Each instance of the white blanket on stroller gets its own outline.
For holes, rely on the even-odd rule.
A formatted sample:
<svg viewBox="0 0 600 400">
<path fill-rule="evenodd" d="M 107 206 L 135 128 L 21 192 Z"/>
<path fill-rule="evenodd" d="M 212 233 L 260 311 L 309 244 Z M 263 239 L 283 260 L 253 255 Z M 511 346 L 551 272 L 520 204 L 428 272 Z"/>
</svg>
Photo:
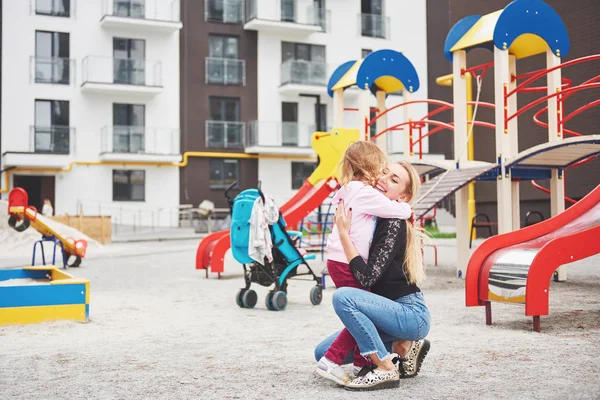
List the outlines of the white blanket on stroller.
<svg viewBox="0 0 600 400">
<path fill-rule="evenodd" d="M 269 226 L 277 222 L 279 217 L 279 211 L 274 201 L 271 197 L 265 195 L 266 206 L 263 202 L 262 198 L 257 198 L 253 206 L 250 222 L 249 248 L 248 253 L 252 259 L 264 266 L 265 256 L 270 263 L 273 260 L 272 251 L 273 246 Z"/>
</svg>

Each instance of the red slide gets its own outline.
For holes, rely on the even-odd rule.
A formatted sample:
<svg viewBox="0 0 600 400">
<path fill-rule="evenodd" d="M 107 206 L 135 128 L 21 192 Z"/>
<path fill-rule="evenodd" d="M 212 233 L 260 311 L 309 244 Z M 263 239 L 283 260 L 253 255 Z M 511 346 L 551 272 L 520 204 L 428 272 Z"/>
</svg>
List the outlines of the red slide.
<svg viewBox="0 0 600 400">
<path fill-rule="evenodd" d="M 307 181 L 297 193 L 287 202 L 280 209 L 289 228 L 293 227 L 325 201 L 325 200 L 338 186 L 338 181 L 331 177 L 326 180 L 318 187 L 313 186 Z M 209 268 L 220 277 L 220 273 L 224 272 L 224 258 L 227 251 L 230 247 L 230 233 L 228 229 L 210 234 L 201 241 L 197 250 L 196 259 L 196 269 L 206 269 L 207 277 Z"/>
<path fill-rule="evenodd" d="M 466 306 L 486 306 L 486 324 L 491 325 L 491 301 L 497 301 L 513 303 L 525 303 L 525 316 L 534 316 L 534 330 L 540 332 L 539 316 L 548 315 L 549 288 L 551 279 L 556 269 L 563 265 L 587 258 L 600 253 L 600 184 L 593 191 L 565 211 L 549 219 L 528 227 L 512 232 L 491 237 L 482 243 L 473 254 L 468 265 L 465 284 L 466 296 Z"/>
</svg>

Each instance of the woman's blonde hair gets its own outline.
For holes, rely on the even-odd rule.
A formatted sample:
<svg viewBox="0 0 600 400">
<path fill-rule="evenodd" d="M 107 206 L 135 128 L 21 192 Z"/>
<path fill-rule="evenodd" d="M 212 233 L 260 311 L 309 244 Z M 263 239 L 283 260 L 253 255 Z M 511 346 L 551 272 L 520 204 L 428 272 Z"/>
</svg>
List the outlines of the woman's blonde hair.
<svg viewBox="0 0 600 400">
<path fill-rule="evenodd" d="M 379 147 L 374 142 L 360 141 L 352 144 L 348 147 L 345 153 L 341 164 L 340 183 L 342 186 L 353 180 L 362 181 L 367 183 L 372 186 L 375 186 L 377 178 L 387 163 L 386 157 Z"/>
<path fill-rule="evenodd" d="M 423 230 L 418 226 L 416 221 L 413 223 L 407 221 L 407 245 L 405 253 L 405 260 L 404 265 L 409 283 L 416 284 L 425 279 L 425 270 L 423 256 L 424 242 L 427 236 Z M 421 184 L 419 175 L 413 166 L 408 161 L 401 161 L 397 163 L 407 171 L 409 178 L 405 193 L 407 197 L 407 201 L 411 206 L 415 204 L 417 192 Z"/>
</svg>

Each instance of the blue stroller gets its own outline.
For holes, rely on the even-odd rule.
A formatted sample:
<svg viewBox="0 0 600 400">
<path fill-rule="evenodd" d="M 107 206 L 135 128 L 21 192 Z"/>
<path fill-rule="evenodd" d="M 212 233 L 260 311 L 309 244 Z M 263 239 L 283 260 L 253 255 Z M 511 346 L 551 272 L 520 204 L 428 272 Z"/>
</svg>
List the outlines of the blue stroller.
<svg viewBox="0 0 600 400">
<path fill-rule="evenodd" d="M 301 237 L 302 232 L 286 231 L 286 223 L 280 212 L 278 222 L 270 226 L 273 248 L 272 253 L 274 261 L 268 262 L 265 256 L 264 266 L 249 257 L 250 220 L 254 203 L 259 196 L 264 200 L 264 196 L 260 189 L 260 181 L 257 189 L 250 189 L 243 191 L 232 201 L 226 190 L 225 194 L 228 199 L 232 212 L 231 239 L 231 247 L 234 258 L 243 265 L 244 273 L 245 287 L 239 290 L 236 296 L 237 305 L 243 308 L 253 308 L 257 302 L 257 293 L 250 288 L 252 282 L 267 287 L 274 286 L 266 296 L 265 303 L 268 309 L 274 311 L 283 311 L 287 305 L 287 280 L 295 276 L 310 276 L 317 284 L 310 290 L 310 300 L 313 305 L 319 305 L 322 300 L 322 292 L 321 279 L 315 274 L 306 261 L 316 259 L 316 254 L 303 255 L 299 249 L 295 246 L 295 242 Z M 297 268 L 302 265 L 308 267 L 308 273 L 298 273 Z"/>
</svg>

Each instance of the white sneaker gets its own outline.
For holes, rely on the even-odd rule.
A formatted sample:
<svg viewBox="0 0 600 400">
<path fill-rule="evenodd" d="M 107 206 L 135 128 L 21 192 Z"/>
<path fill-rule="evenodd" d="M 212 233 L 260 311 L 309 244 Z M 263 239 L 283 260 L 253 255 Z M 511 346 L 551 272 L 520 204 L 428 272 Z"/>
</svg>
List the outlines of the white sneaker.
<svg viewBox="0 0 600 400">
<path fill-rule="evenodd" d="M 372 366 L 363 368 L 362 373 L 365 373 L 345 385 L 345 389 L 353 391 L 367 391 L 399 387 L 399 375 L 398 370 L 387 371 L 378 369 L 374 364 Z"/>
<path fill-rule="evenodd" d="M 350 379 L 342 367 L 329 360 L 323 356 L 319 361 L 316 371 L 319 375 L 336 383 L 340 385 L 344 385 L 349 382 Z"/>
</svg>

